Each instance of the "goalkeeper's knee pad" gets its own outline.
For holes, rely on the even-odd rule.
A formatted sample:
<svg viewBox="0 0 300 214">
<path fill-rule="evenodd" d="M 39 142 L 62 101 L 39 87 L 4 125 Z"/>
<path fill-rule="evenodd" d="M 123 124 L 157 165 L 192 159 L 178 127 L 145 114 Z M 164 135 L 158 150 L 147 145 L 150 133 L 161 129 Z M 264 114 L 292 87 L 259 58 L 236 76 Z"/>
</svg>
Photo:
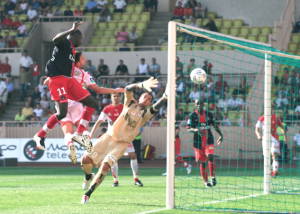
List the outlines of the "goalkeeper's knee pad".
<svg viewBox="0 0 300 214">
<path fill-rule="evenodd" d="M 111 168 L 117 161 L 117 159 L 112 155 L 108 155 L 104 158 L 103 162 L 107 162 Z"/>
</svg>

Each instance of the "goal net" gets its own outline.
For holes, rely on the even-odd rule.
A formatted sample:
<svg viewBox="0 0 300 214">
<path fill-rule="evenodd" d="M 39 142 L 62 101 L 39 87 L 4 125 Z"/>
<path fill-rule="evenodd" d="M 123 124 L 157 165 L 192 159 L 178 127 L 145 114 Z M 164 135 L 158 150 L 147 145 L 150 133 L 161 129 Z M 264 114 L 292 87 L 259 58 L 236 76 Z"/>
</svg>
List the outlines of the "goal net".
<svg viewBox="0 0 300 214">
<path fill-rule="evenodd" d="M 204 211 L 224 211 L 268 213 L 300 212 L 300 171 L 299 167 L 300 137 L 300 107 L 299 82 L 300 57 L 277 50 L 266 44 L 217 33 L 170 21 L 168 35 L 168 83 L 170 87 L 170 97 L 168 101 L 167 166 L 167 209 L 173 208 Z M 210 140 L 206 140 L 206 150 L 201 150 L 207 155 L 214 154 L 214 159 L 205 158 L 201 163 L 195 161 L 195 146 L 204 144 L 195 141 L 194 133 L 188 131 L 188 120 L 192 118 L 191 113 L 199 108 L 194 105 L 194 99 L 204 100 L 204 110 L 212 113 L 214 119 L 206 117 L 206 125 L 209 126 L 209 120 L 213 120 L 220 128 L 224 138 L 219 146 L 217 142 L 220 136 L 211 125 L 212 134 L 214 145 L 211 149 Z M 209 76 L 204 84 L 198 85 L 192 83 L 189 74 L 195 68 L 203 68 Z M 286 140 L 283 134 L 283 130 L 276 125 L 275 131 L 273 114 L 282 121 L 286 136 Z M 263 140 L 258 140 L 255 127 L 262 136 Z M 263 115 L 265 123 L 258 123 L 259 118 Z M 213 182 L 210 177 L 215 177 L 217 183 L 212 188 Z M 192 165 L 192 172 L 188 174 L 188 166 Z M 174 144 L 175 140 L 180 142 L 180 148 Z M 177 91 L 173 91 L 176 83 Z M 197 129 L 201 125 L 194 124 Z M 272 154 L 276 155 L 274 162 Z"/>
</svg>

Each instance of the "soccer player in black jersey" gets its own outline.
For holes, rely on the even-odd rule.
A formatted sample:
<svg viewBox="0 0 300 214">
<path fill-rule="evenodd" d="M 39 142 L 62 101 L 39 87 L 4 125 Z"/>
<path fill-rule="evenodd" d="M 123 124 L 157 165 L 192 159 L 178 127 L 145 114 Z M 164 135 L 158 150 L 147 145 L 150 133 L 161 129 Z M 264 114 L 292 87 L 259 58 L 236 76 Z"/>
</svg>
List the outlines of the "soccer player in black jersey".
<svg viewBox="0 0 300 214">
<path fill-rule="evenodd" d="M 92 146 L 88 136 L 82 134 L 91 118 L 97 104 L 88 91 L 73 77 L 72 79 L 75 68 L 75 47 L 81 46 L 82 34 L 78 27 L 83 23 L 78 21 L 73 23 L 73 27 L 69 30 L 57 34 L 53 39 L 55 46 L 52 54 L 52 58 L 48 61 L 45 69 L 47 78 L 49 76 L 49 88 L 52 100 L 56 101 L 57 113 L 51 116 L 43 127 L 33 138 L 36 143 L 38 148 L 42 150 L 46 150 L 44 142 L 46 134 L 61 120 L 66 117 L 68 106 L 68 99 L 80 102 L 86 106 L 82 114 L 77 130 L 72 136 L 72 140 L 80 144 L 86 148 L 88 152 L 91 152 Z"/>
<path fill-rule="evenodd" d="M 195 100 L 195 105 L 196 109 L 189 115 L 189 119 L 187 123 L 187 128 L 189 132 L 194 132 L 193 145 L 195 153 L 195 158 L 196 162 L 200 162 L 200 170 L 206 187 L 211 187 L 217 184 L 215 176 L 214 147 L 214 138 L 212 134 L 211 127 L 214 127 L 216 131 L 220 136 L 217 141 L 218 145 L 222 143 L 223 139 L 222 133 L 219 127 L 215 121 L 212 113 L 203 109 L 204 105 L 204 100 Z M 208 181 L 208 177 L 206 169 L 206 163 L 207 159 L 210 172 L 211 180 L 212 184 Z"/>
</svg>

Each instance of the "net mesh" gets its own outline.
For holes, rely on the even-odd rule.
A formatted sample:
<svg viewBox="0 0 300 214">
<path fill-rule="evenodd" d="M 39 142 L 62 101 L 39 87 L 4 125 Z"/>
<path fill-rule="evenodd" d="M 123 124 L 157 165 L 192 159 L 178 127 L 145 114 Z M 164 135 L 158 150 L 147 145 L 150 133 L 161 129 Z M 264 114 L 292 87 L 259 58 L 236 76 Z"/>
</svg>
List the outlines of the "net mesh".
<svg viewBox="0 0 300 214">
<path fill-rule="evenodd" d="M 279 163 L 277 177 L 270 180 L 271 194 L 264 194 L 264 165 L 273 163 L 272 158 L 265 164 L 262 143 L 257 138 L 255 130 L 258 119 L 263 115 L 264 99 L 265 53 L 261 51 L 284 53 L 266 45 L 244 41 L 240 41 L 209 32 L 192 29 L 186 26 L 178 26 L 177 30 L 176 61 L 177 90 L 176 103 L 176 122 L 177 126 L 175 150 L 176 161 L 175 170 L 175 206 L 179 209 L 218 211 L 272 212 L 300 212 L 300 189 L 299 168 L 300 136 L 299 132 L 300 116 L 297 109 L 298 105 L 300 113 L 299 84 L 299 76 L 300 60 L 268 54 L 268 60 L 272 61 L 272 69 L 271 102 L 274 107 L 272 111 L 283 122 L 287 132 L 287 138 L 285 142 L 281 129 L 276 130 L 279 136 L 277 143 L 271 145 L 282 153 L 275 158 Z M 214 122 L 220 127 L 224 137 L 223 142 L 218 146 L 219 135 L 211 126 L 214 151 L 211 145 L 211 138 L 207 142 L 206 149 L 199 151 L 204 152 L 206 157 L 202 163 L 194 161 L 197 157 L 194 148 L 203 149 L 194 139 L 194 133 L 187 131 L 189 120 L 193 119 L 192 112 L 197 109 L 194 104 L 194 99 L 204 100 L 204 110 L 212 113 Z M 189 75 L 194 68 L 203 68 L 208 75 L 207 82 L 200 85 L 192 84 Z M 217 184 L 212 187 L 205 187 L 206 173 L 208 183 L 213 184 L 211 177 L 216 177 Z M 192 165 L 192 172 L 188 175 L 189 165 Z M 269 174 L 276 169 L 271 165 Z M 267 148 L 268 152 L 272 153 L 271 148 Z M 214 159 L 209 155 L 214 153 Z M 194 124 L 197 129 L 200 125 Z M 206 126 L 209 125 L 207 117 Z M 262 128 L 259 132 L 262 136 Z M 205 36 L 211 39 L 203 38 Z"/>
</svg>

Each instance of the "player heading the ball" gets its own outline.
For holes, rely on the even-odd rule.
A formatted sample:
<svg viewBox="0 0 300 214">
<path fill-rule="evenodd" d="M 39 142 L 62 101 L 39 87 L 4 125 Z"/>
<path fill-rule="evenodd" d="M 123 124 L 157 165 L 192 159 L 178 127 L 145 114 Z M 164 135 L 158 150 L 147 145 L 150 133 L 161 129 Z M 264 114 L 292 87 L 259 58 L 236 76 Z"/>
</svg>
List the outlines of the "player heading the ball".
<svg viewBox="0 0 300 214">
<path fill-rule="evenodd" d="M 97 103 L 86 89 L 73 77 L 75 68 L 75 47 L 81 46 L 82 34 L 78 27 L 83 23 L 78 21 L 73 23 L 72 28 L 56 35 L 53 39 L 55 45 L 51 59 L 47 62 L 45 70 L 47 78 L 49 76 L 49 90 L 51 95 L 51 99 L 56 102 L 57 113 L 50 116 L 46 123 L 43 127 L 33 138 L 38 148 L 42 150 L 46 150 L 45 145 L 45 138 L 47 133 L 61 120 L 67 116 L 68 108 L 68 99 L 82 103 L 85 107 L 82 113 L 78 127 L 76 131 L 72 136 L 72 140 L 78 143 L 87 149 L 88 153 L 92 151 L 92 143 L 87 135 L 82 135 L 97 105 Z"/>
</svg>

